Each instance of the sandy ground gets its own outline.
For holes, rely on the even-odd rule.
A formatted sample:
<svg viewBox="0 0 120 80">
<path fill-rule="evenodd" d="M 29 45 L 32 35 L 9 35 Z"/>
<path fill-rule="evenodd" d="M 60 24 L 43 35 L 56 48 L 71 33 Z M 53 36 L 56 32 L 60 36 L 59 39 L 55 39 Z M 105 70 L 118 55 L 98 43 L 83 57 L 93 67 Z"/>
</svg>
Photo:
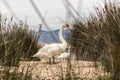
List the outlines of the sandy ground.
<svg viewBox="0 0 120 80">
<path fill-rule="evenodd" d="M 104 74 L 103 70 L 102 69 L 101 65 L 98 61 L 96 68 L 95 65 L 93 62 L 87 61 L 71 61 L 71 67 L 70 72 L 67 64 L 67 61 L 63 61 L 56 64 L 51 64 L 50 66 L 50 64 L 38 61 L 21 61 L 20 64 L 21 64 L 19 70 L 19 72 L 22 72 L 23 69 L 25 73 L 28 68 L 28 72 L 31 73 L 33 80 L 61 80 L 61 78 L 65 78 L 67 76 L 65 76 L 69 70 L 71 76 L 75 79 L 76 77 L 76 80 L 87 80 L 91 79 L 96 78 L 99 76 L 103 76 Z"/>
</svg>

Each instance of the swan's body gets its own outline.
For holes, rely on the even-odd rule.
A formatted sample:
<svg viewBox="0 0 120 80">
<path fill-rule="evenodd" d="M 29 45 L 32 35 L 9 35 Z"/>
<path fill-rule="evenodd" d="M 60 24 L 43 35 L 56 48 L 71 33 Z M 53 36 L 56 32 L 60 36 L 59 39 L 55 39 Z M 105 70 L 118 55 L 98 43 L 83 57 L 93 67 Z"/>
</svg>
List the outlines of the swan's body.
<svg viewBox="0 0 120 80">
<path fill-rule="evenodd" d="M 66 24 L 62 26 L 59 32 L 59 38 L 61 42 L 62 43 L 58 43 L 48 44 L 46 45 L 40 49 L 39 50 L 34 56 L 33 54 L 33 57 L 44 58 L 51 58 L 55 56 L 60 54 L 65 51 L 67 47 L 67 43 L 64 39 L 62 35 L 62 32 L 65 27 L 68 27 L 68 25 Z"/>
<path fill-rule="evenodd" d="M 54 43 L 52 44 L 47 44 L 43 47 L 40 49 L 39 50 L 33 57 L 46 58 L 50 58 L 54 56 L 58 55 L 63 52 L 66 48 L 68 46 L 64 45 L 60 44 L 62 43 L 56 43 L 58 44 Z"/>
<path fill-rule="evenodd" d="M 56 57 L 59 59 L 65 59 L 66 60 L 70 55 L 70 47 L 68 47 L 68 51 L 66 52 L 61 53 L 59 56 Z"/>
<path fill-rule="evenodd" d="M 61 59 L 67 59 L 70 55 L 70 53 L 68 52 L 64 52 L 62 53 L 56 58 Z"/>
</svg>

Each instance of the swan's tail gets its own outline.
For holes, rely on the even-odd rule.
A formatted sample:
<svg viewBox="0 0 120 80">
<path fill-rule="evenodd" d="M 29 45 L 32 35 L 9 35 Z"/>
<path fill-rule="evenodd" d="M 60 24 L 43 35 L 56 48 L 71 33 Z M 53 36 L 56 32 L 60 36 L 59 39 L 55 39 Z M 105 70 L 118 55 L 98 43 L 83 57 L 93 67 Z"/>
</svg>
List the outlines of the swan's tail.
<svg viewBox="0 0 120 80">
<path fill-rule="evenodd" d="M 42 54 L 39 52 L 38 52 L 31 57 L 38 57 Z"/>
<path fill-rule="evenodd" d="M 41 52 L 34 54 L 32 57 L 44 58 L 49 58 L 49 55 L 44 53 L 39 53 Z"/>
<path fill-rule="evenodd" d="M 36 54 L 31 57 L 37 57 Z"/>
</svg>

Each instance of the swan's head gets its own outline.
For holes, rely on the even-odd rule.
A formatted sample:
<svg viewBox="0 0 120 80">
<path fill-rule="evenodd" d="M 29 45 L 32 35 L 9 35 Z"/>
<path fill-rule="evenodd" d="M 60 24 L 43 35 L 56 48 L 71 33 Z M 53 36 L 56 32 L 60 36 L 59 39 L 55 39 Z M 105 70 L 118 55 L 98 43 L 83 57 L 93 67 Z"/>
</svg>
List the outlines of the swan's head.
<svg viewBox="0 0 120 80">
<path fill-rule="evenodd" d="M 69 28 L 69 25 L 68 24 L 64 24 L 63 27 L 64 28 Z"/>
</svg>

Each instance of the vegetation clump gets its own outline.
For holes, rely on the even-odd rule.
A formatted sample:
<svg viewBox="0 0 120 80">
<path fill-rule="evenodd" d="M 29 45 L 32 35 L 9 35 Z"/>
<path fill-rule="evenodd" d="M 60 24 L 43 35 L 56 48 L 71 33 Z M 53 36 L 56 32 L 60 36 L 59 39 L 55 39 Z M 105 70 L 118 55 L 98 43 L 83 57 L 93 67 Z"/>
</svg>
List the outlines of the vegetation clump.
<svg viewBox="0 0 120 80">
<path fill-rule="evenodd" d="M 9 80 L 18 80 L 18 78 L 22 78 L 20 80 L 24 78 L 22 77 L 25 77 L 24 79 L 29 80 L 26 77 L 28 76 L 26 73 L 25 76 L 24 76 L 23 72 L 22 74 L 17 72 L 18 68 L 19 70 L 19 64 L 21 60 L 30 60 L 30 57 L 37 52 L 38 48 L 37 49 L 38 37 L 38 33 L 30 29 L 29 30 L 29 26 L 21 21 L 19 22 L 14 22 L 13 17 L 10 18 L 10 19 L 6 17 L 3 17 L 1 14 L 0 17 L 0 67 L 1 67 L 0 71 L 0 75 L 3 75 L 1 79 L 4 78 L 2 79 Z M 13 72 L 9 72 L 12 70 L 10 69 L 14 69 Z M 2 67 L 3 69 L 1 72 Z M 15 67 L 15 69 L 13 68 Z M 16 76 L 17 75 L 19 76 Z"/>
<path fill-rule="evenodd" d="M 71 40 L 69 41 L 73 48 L 74 53 L 75 53 L 78 60 L 83 59 L 81 60 L 86 60 L 101 61 L 104 66 L 106 71 L 111 73 L 113 76 L 114 80 L 120 80 L 120 7 L 115 5 L 112 3 L 108 4 L 105 4 L 105 6 L 103 10 L 101 11 L 97 8 L 95 8 L 96 10 L 97 17 L 93 16 L 90 17 L 86 24 L 83 23 L 78 20 L 76 20 L 73 24 L 73 29 L 71 31 Z"/>
</svg>

